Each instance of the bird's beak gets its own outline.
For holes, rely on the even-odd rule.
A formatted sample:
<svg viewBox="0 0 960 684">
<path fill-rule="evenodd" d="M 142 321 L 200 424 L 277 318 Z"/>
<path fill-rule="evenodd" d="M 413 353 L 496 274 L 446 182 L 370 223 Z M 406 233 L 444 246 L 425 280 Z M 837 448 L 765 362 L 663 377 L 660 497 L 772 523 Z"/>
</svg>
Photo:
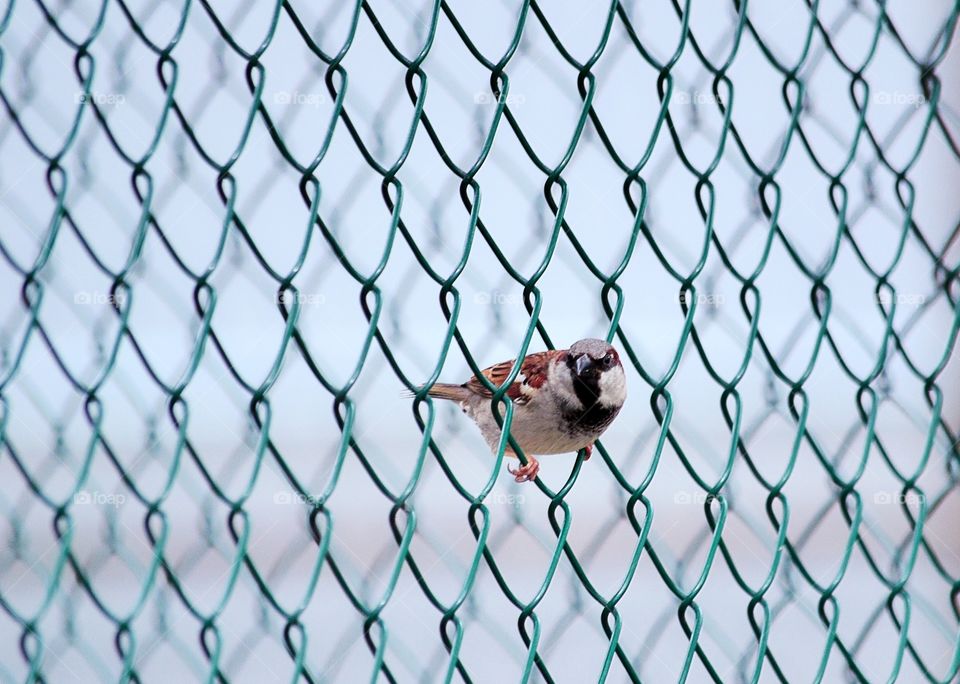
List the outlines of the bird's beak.
<svg viewBox="0 0 960 684">
<path fill-rule="evenodd" d="M 587 354 L 583 354 L 576 358 L 575 366 L 576 372 L 578 376 L 582 376 L 585 372 L 587 370 L 593 366 L 593 360 Z"/>
</svg>

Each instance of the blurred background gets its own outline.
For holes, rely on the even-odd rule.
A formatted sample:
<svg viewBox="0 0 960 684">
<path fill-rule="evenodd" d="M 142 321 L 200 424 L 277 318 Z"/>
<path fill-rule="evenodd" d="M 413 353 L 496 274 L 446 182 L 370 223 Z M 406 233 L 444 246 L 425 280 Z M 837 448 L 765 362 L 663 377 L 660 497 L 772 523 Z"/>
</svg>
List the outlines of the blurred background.
<svg viewBox="0 0 960 684">
<path fill-rule="evenodd" d="M 960 665 L 960 494 L 958 490 L 960 197 L 958 4 L 949 2 L 493 2 L 386 0 L 362 2 L 7 0 L 0 25 L 0 681 L 444 681 L 955 681 Z M 630 399 L 588 463 L 566 454 L 542 459 L 539 483 L 517 485 L 455 406 L 416 402 L 403 392 L 433 380 L 463 382 L 478 367 L 586 337 L 611 337 L 627 361 Z"/>
</svg>

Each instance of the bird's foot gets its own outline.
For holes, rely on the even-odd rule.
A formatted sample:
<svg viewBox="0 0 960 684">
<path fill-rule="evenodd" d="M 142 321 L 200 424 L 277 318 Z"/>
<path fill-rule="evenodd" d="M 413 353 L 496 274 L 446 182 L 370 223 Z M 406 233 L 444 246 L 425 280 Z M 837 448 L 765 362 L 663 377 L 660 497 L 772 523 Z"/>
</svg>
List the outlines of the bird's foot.
<svg viewBox="0 0 960 684">
<path fill-rule="evenodd" d="M 529 457 L 528 463 L 517 468 L 513 468 L 508 465 L 507 468 L 508 472 L 515 477 L 516 482 L 521 483 L 531 481 L 536 478 L 540 467 L 539 463 L 535 458 Z"/>
<path fill-rule="evenodd" d="M 594 446 L 592 443 L 587 445 L 584 448 L 585 453 L 584 460 L 585 461 L 589 460 L 591 458 L 593 447 Z"/>
</svg>

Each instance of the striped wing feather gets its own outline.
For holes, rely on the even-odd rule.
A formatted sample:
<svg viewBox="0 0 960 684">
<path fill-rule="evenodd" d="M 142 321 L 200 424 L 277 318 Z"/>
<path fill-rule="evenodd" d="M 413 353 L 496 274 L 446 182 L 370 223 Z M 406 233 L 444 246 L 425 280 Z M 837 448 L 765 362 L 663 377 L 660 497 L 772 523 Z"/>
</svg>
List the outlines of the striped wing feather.
<svg viewBox="0 0 960 684">
<path fill-rule="evenodd" d="M 524 403 L 529 399 L 529 395 L 523 392 L 524 386 L 536 389 L 542 386 L 546 381 L 549 364 L 564 352 L 549 350 L 528 355 L 523 361 L 519 374 L 506 393 L 509 398 L 518 403 Z M 508 377 L 516 360 L 510 360 L 493 365 L 481 371 L 482 375 L 495 386 L 501 386 Z M 480 395 L 490 397 L 492 393 L 477 377 L 473 377 L 464 385 L 473 392 Z"/>
</svg>

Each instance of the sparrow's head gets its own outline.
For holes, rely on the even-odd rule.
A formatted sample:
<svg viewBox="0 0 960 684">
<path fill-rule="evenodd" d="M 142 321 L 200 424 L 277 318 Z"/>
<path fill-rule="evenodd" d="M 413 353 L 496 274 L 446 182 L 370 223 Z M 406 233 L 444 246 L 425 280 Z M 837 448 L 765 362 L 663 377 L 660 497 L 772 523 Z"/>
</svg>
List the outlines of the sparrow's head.
<svg viewBox="0 0 960 684">
<path fill-rule="evenodd" d="M 597 403 L 608 408 L 618 408 L 624 404 L 626 396 L 626 379 L 619 355 L 613 346 L 602 340 L 588 338 L 577 342 L 570 347 L 566 356 L 566 364 L 572 375 L 574 391 L 582 404 L 587 407 Z"/>
</svg>

